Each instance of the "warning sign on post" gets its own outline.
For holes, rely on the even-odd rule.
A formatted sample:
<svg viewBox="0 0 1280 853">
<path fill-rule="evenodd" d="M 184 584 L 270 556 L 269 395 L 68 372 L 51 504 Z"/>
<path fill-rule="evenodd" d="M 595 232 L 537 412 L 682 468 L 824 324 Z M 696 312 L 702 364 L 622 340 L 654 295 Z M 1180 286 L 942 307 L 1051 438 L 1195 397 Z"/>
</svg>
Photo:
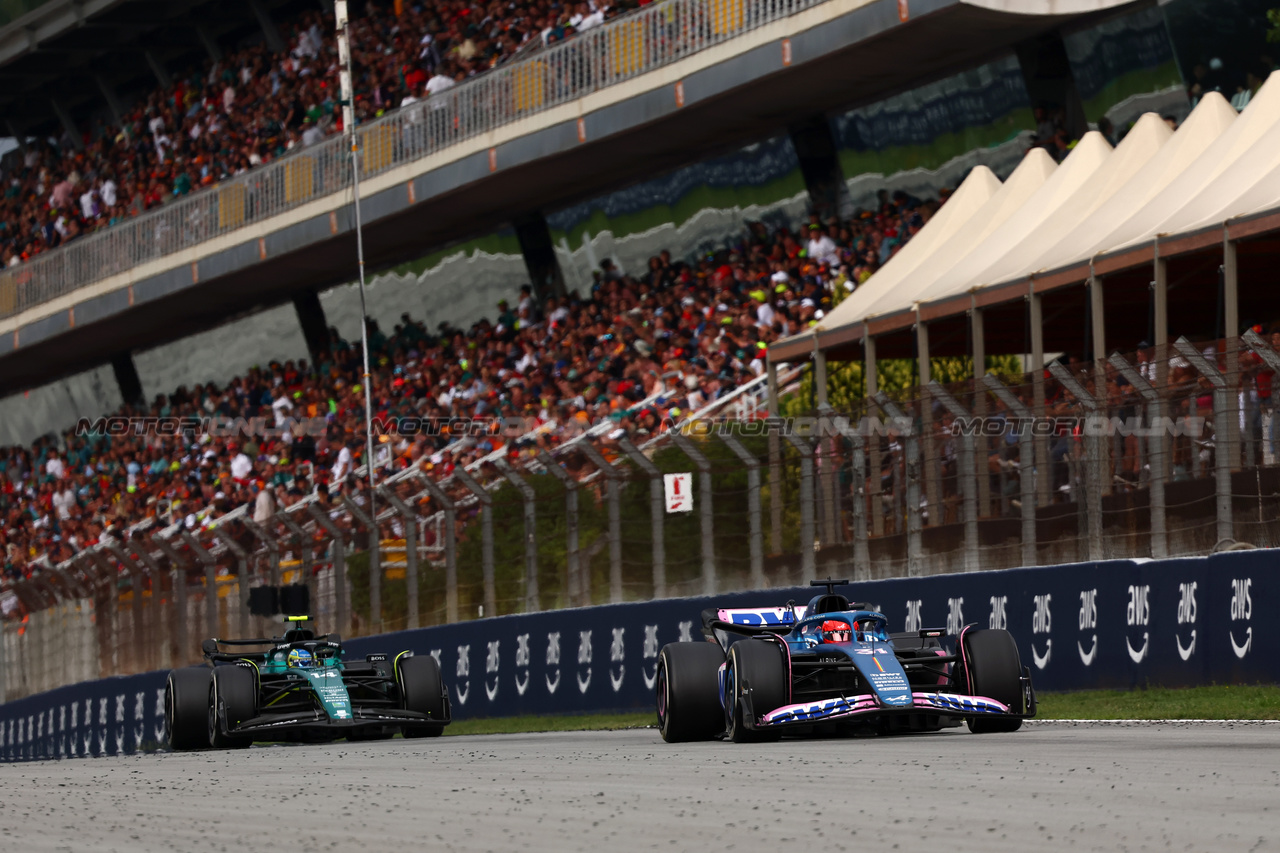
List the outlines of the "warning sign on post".
<svg viewBox="0 0 1280 853">
<path fill-rule="evenodd" d="M 666 500 L 666 509 L 668 513 L 689 512 L 693 510 L 692 479 L 692 473 L 664 474 L 664 480 Z"/>
</svg>

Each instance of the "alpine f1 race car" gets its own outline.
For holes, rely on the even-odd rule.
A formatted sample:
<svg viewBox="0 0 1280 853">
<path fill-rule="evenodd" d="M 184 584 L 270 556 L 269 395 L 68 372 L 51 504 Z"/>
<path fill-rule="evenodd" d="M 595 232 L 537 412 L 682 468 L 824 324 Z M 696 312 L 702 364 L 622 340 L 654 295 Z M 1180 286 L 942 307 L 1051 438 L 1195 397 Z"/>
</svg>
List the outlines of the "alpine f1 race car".
<svg viewBox="0 0 1280 853">
<path fill-rule="evenodd" d="M 438 736 L 450 721 L 450 705 L 436 659 L 404 651 L 396 655 L 368 654 L 363 661 L 346 661 L 340 638 L 335 634 L 318 636 L 295 624 L 282 638 L 203 641 L 202 648 L 207 665 L 171 670 L 166 684 L 164 725 L 171 749 L 245 748 L 255 741 L 329 741 L 343 736 L 352 741 L 388 738 L 401 731 L 405 737 Z M 259 651 L 225 651 L 236 647 L 269 647 Z M 294 624 L 306 621 L 307 617 L 289 617 Z"/>
<path fill-rule="evenodd" d="M 965 627 L 954 638 L 941 628 L 889 634 L 887 617 L 868 604 L 854 604 L 833 590 L 845 580 L 827 580 L 810 584 L 828 588 L 803 607 L 752 609 L 710 609 L 703 612 L 703 631 L 709 641 L 666 644 L 659 656 L 655 687 L 660 732 L 667 742 L 711 739 L 723 735 L 735 742 L 770 740 L 783 735 L 929 732 L 966 723 L 973 733 L 1012 732 L 1037 711 L 1029 669 L 1022 667 L 1015 642 L 1007 631 Z"/>
</svg>

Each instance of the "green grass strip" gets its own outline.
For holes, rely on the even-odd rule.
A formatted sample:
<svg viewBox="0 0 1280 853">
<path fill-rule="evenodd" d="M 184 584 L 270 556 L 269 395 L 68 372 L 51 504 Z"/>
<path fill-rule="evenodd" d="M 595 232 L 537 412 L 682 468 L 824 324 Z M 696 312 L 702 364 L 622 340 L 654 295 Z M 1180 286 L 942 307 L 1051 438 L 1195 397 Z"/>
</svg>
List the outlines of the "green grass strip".
<svg viewBox="0 0 1280 853">
<path fill-rule="evenodd" d="M 1181 689 L 1153 688 L 1130 690 L 1105 690 L 1039 694 L 1038 719 L 1123 720 L 1263 720 L 1280 719 L 1280 685 L 1246 685 L 1242 686 L 1213 686 Z M 568 731 L 597 731 L 652 727 L 657 724 L 654 711 L 626 713 L 553 716 L 524 716 L 456 721 L 445 728 L 445 734 L 453 736 Z"/>
<path fill-rule="evenodd" d="M 1227 685 L 1177 689 L 1153 688 L 1130 690 L 1105 690 L 1038 694 L 1038 719 L 1137 720 L 1182 720 L 1191 719 L 1224 720 L 1228 719 L 1255 720 L 1280 719 L 1280 685 Z"/>
<path fill-rule="evenodd" d="M 582 715 L 546 716 L 525 716 L 464 720 L 456 721 L 445 727 L 444 735 L 474 735 L 527 733 L 538 732 L 612 730 L 657 726 L 656 711 Z"/>
</svg>

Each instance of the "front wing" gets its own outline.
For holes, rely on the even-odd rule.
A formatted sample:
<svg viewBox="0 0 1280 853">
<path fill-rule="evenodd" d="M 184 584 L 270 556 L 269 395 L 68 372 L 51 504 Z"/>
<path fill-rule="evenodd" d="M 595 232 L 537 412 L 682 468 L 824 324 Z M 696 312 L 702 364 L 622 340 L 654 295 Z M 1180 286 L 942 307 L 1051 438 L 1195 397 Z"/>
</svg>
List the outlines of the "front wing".
<svg viewBox="0 0 1280 853">
<path fill-rule="evenodd" d="M 338 719 L 331 718 L 318 708 L 259 715 L 249 719 L 230 730 L 227 734 L 260 736 L 270 732 L 299 731 L 330 731 L 336 734 L 342 730 L 373 728 L 384 726 L 410 727 L 427 729 L 443 727 L 451 721 L 451 708 L 446 698 L 443 718 L 434 717 L 414 711 L 392 708 L 353 706 L 350 718 Z"/>
<path fill-rule="evenodd" d="M 914 692 L 912 705 L 891 706 L 881 705 L 875 694 L 862 694 L 783 706 L 760 715 L 744 713 L 744 720 L 749 729 L 770 729 L 794 725 L 806 725 L 818 722 L 843 721 L 887 714 L 930 713 L 960 717 L 983 716 L 1025 716 L 1011 713 L 1008 706 L 994 699 L 985 697 L 933 692 Z M 750 701 L 753 697 L 748 694 L 746 711 L 751 711 Z"/>
</svg>

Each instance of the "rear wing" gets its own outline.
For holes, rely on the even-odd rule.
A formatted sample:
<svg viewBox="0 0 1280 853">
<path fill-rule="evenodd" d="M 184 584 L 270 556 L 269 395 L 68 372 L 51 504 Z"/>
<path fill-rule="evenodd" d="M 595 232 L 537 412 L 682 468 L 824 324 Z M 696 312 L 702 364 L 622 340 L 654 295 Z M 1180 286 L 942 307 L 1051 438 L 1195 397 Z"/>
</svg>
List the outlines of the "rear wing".
<svg viewBox="0 0 1280 853">
<path fill-rule="evenodd" d="M 702 613 L 703 633 L 710 638 L 715 638 L 715 631 L 749 635 L 764 633 L 783 634 L 788 633 L 798 620 L 803 619 L 807 608 L 802 605 L 793 607 L 753 608 L 707 608 Z"/>
</svg>

